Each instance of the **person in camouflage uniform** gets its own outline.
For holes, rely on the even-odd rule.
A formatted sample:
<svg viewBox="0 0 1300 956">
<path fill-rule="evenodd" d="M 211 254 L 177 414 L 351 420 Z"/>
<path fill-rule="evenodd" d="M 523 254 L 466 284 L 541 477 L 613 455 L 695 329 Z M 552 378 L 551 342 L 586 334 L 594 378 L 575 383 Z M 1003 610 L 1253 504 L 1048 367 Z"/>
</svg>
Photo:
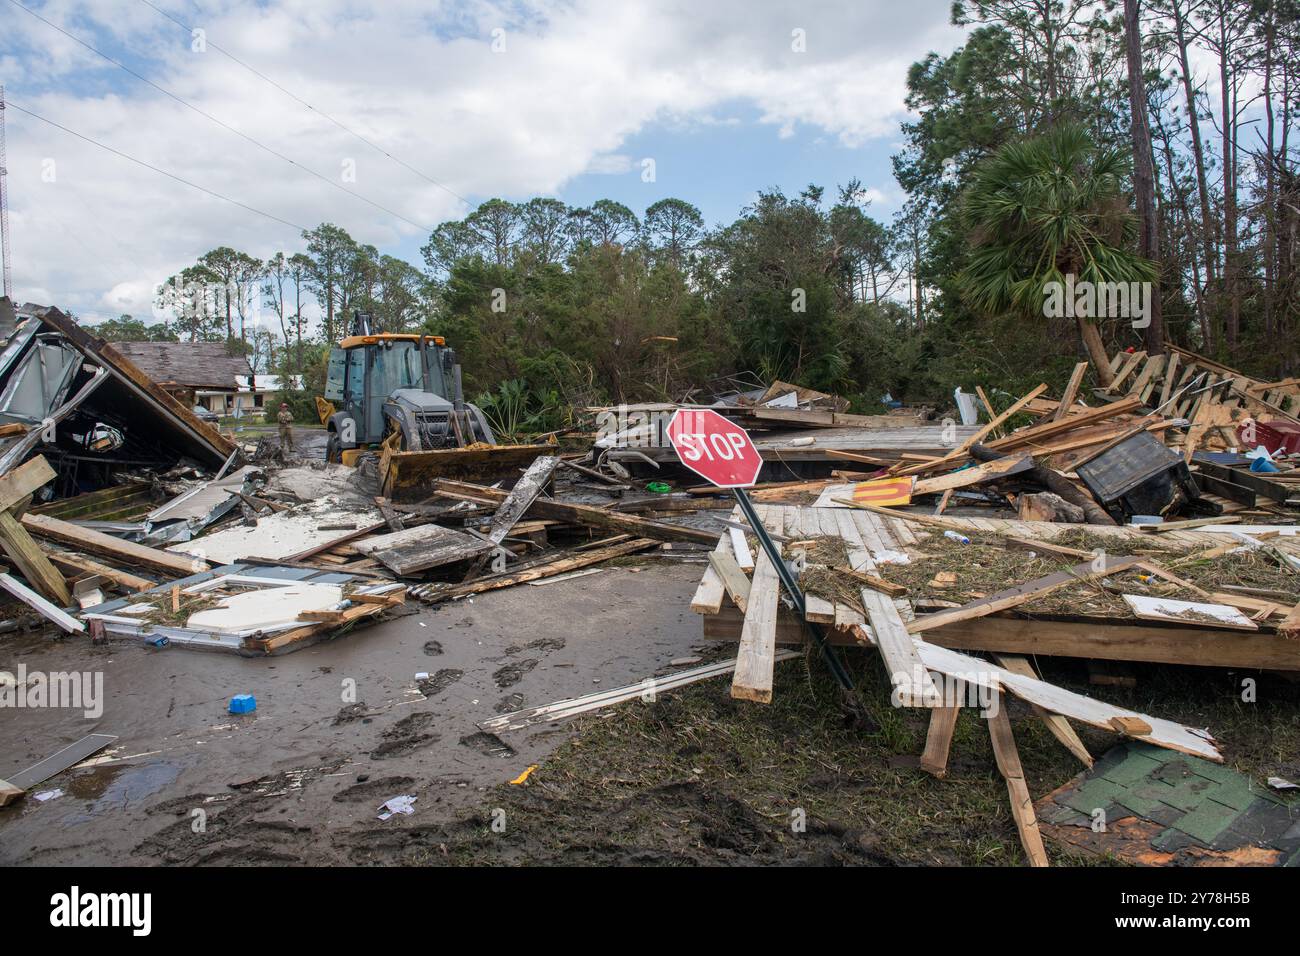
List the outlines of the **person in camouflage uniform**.
<svg viewBox="0 0 1300 956">
<path fill-rule="evenodd" d="M 279 429 L 280 450 L 283 458 L 294 453 L 294 441 L 291 427 L 294 419 L 287 403 L 282 403 L 277 418 Z"/>
</svg>

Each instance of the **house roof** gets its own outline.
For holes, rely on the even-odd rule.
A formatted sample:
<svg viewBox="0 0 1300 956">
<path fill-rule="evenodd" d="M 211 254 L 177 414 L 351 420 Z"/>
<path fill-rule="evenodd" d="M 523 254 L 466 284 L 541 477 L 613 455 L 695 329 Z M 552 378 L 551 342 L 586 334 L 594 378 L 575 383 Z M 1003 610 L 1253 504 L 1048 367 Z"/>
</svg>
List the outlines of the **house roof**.
<svg viewBox="0 0 1300 956">
<path fill-rule="evenodd" d="M 229 355 L 225 343 L 197 342 L 113 342 L 112 346 L 159 384 L 174 384 L 187 387 L 203 387 L 236 391 L 236 376 L 248 375 L 248 365 L 243 357 Z"/>
</svg>

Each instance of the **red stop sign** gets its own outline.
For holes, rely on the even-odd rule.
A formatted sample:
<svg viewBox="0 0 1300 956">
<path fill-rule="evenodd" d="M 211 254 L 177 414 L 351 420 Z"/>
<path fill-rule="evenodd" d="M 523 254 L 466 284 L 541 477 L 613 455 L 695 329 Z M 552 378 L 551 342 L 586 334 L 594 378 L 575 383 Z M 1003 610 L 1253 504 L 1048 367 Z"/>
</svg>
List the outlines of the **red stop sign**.
<svg viewBox="0 0 1300 956">
<path fill-rule="evenodd" d="M 714 485 L 723 488 L 746 487 L 754 484 L 763 463 L 761 457 L 744 429 L 712 410 L 696 410 L 678 409 L 667 427 L 666 435 L 684 465 Z"/>
</svg>

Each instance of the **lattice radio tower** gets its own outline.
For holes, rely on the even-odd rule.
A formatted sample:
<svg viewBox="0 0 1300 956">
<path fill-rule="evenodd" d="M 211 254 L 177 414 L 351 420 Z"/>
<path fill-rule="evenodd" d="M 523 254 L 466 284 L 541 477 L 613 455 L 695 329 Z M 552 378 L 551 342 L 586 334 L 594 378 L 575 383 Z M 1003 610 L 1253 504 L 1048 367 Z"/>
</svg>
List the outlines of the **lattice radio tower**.
<svg viewBox="0 0 1300 956">
<path fill-rule="evenodd" d="M 7 170 L 5 140 L 5 108 L 4 87 L 0 84 L 0 247 L 2 247 L 3 273 L 3 295 L 7 297 L 11 295 L 11 255 L 8 210 Z"/>
</svg>

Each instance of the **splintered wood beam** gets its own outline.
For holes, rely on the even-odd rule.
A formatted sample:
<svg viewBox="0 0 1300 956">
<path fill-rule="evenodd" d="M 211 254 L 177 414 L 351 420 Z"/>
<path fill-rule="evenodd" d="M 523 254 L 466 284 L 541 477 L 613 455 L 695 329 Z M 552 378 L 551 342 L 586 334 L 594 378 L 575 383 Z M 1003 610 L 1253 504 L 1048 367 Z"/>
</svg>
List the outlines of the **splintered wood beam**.
<svg viewBox="0 0 1300 956">
<path fill-rule="evenodd" d="M 1052 714 L 1036 704 L 1030 703 L 1031 708 L 1055 737 L 1089 769 L 1094 765 L 1094 761 L 1088 750 L 1066 718 L 1057 714 Z M 1014 673 L 1037 679 L 1038 675 L 1027 658 L 1013 654 L 994 654 L 995 658 L 1001 666 Z"/>
<path fill-rule="evenodd" d="M 1049 863 L 1014 739 L 1009 717 L 1006 711 L 1006 699 L 1004 694 L 997 694 L 986 714 L 990 737 L 998 769 L 1006 781 L 1012 813 L 1025 853 L 1032 867 L 1048 867 Z"/>
<path fill-rule="evenodd" d="M 1278 626 L 1278 634 L 1282 637 L 1289 640 L 1300 640 L 1300 603 L 1297 603 L 1289 612 L 1286 617 Z"/>
</svg>

